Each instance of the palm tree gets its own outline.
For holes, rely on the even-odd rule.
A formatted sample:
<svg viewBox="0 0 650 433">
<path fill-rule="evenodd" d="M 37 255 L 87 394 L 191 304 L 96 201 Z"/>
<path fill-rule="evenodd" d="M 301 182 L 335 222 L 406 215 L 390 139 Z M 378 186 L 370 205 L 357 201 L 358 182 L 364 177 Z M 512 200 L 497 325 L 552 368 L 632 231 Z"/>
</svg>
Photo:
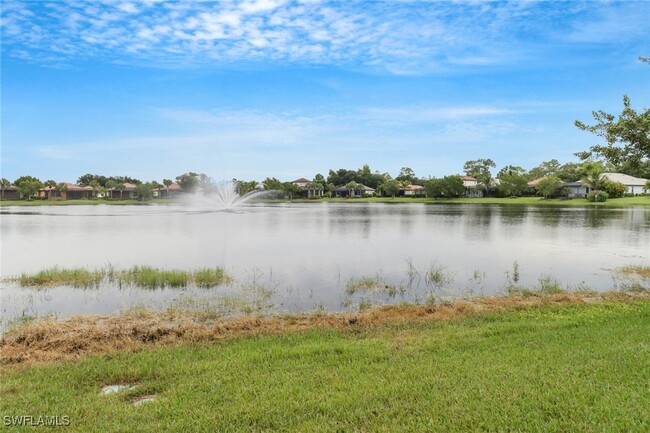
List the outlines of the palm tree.
<svg viewBox="0 0 650 433">
<path fill-rule="evenodd" d="M 117 185 L 117 184 L 118 183 L 113 180 L 108 180 L 105 185 L 106 188 L 109 192 L 110 190 L 110 197 L 112 200 L 113 196 L 113 191 Z"/>
<path fill-rule="evenodd" d="M 11 182 L 7 179 L 6 178 L 2 178 L 0 181 L 0 200 L 3 200 L 4 198 L 4 191 L 7 187 L 11 186 Z"/>
<path fill-rule="evenodd" d="M 48 180 L 44 183 L 44 187 L 49 188 L 47 191 L 47 198 L 49 199 L 51 197 L 52 191 L 56 186 L 57 183 L 53 180 Z"/>
<path fill-rule="evenodd" d="M 345 188 L 349 190 L 350 197 L 354 197 L 355 196 L 355 192 L 361 188 L 360 184 L 354 181 L 350 181 L 352 182 L 348 182 L 345 186 Z"/>
<path fill-rule="evenodd" d="M 68 192 L 68 187 L 67 183 L 62 182 L 55 184 L 55 188 L 59 194 L 62 199 L 63 199 L 63 194 Z M 66 198 L 67 200 L 67 195 Z"/>
<path fill-rule="evenodd" d="M 123 198 L 123 190 L 126 189 L 126 185 L 125 187 L 124 183 L 119 183 L 114 187 L 119 190 L 120 190 L 120 200 L 124 199 Z"/>
<path fill-rule="evenodd" d="M 581 180 L 593 191 L 599 191 L 603 186 L 605 179 L 602 175 L 602 169 L 596 166 L 589 170 L 586 174 Z"/>
<path fill-rule="evenodd" d="M 173 181 L 169 179 L 164 179 L 163 182 L 166 188 L 166 198 L 169 198 L 169 188 L 172 183 L 173 185 Z"/>
<path fill-rule="evenodd" d="M 96 198 L 97 196 L 98 190 L 99 192 L 102 187 L 97 180 L 92 180 L 89 185 L 92 189 L 93 194 L 93 198 Z"/>
</svg>

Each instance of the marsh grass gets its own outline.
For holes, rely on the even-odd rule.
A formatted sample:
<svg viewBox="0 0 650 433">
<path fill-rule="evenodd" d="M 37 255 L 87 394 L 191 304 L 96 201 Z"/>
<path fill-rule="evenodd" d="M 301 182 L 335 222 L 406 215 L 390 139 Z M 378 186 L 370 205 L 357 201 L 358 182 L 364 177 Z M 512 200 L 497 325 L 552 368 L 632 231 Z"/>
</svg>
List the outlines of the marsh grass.
<svg viewBox="0 0 650 433">
<path fill-rule="evenodd" d="M 650 266 L 634 265 L 636 266 L 628 266 L 617 269 L 618 273 L 630 276 L 635 276 L 639 277 L 643 279 L 650 279 Z"/>
<path fill-rule="evenodd" d="M 425 281 L 427 285 L 433 285 L 440 288 L 449 284 L 454 281 L 454 276 L 452 271 L 451 271 L 445 266 L 440 265 L 434 262 L 426 273 L 425 276 Z"/>
<path fill-rule="evenodd" d="M 186 287 L 193 284 L 199 287 L 207 288 L 230 283 L 234 280 L 221 267 L 209 268 L 203 268 L 196 271 L 172 270 L 159 269 L 149 266 L 134 266 L 125 270 L 120 270 L 109 264 L 102 269 L 90 270 L 83 268 L 74 268 L 70 269 L 55 267 L 32 274 L 23 274 L 19 277 L 9 278 L 8 281 L 17 281 L 21 286 L 44 287 L 58 286 L 89 287 L 98 286 L 104 281 L 120 285 L 131 285 L 149 289 L 169 287 L 176 288 Z"/>
<path fill-rule="evenodd" d="M 89 270 L 82 268 L 74 268 L 68 269 L 55 266 L 55 267 L 40 271 L 34 274 L 22 274 L 17 278 L 11 280 L 17 280 L 21 286 L 36 286 L 45 287 L 61 285 L 71 285 L 77 287 L 89 287 L 98 286 L 104 277 L 104 272 L 100 270 Z"/>
<path fill-rule="evenodd" d="M 348 295 L 352 295 L 359 292 L 380 292 L 385 293 L 392 297 L 396 296 L 399 290 L 396 286 L 388 283 L 384 278 L 379 275 L 372 277 L 351 278 L 348 282 L 345 290 Z"/>
</svg>

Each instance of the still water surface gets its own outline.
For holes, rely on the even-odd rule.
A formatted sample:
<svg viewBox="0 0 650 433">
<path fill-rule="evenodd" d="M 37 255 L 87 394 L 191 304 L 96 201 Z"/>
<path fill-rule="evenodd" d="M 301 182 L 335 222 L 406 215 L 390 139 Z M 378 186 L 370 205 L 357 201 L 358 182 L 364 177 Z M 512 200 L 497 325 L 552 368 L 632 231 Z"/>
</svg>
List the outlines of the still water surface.
<svg viewBox="0 0 650 433">
<path fill-rule="evenodd" d="M 369 299 L 374 303 L 424 300 L 431 294 L 440 297 L 499 293 L 513 276 L 513 264 L 518 263 L 521 285 L 538 286 L 540 278 L 554 278 L 570 289 L 585 286 L 606 291 L 620 283 L 612 270 L 625 265 L 650 265 L 650 208 L 596 209 L 508 206 L 346 203 L 252 205 L 229 212 L 172 205 L 132 206 L 56 206 L 4 208 L 0 217 L 1 273 L 4 278 L 51 267 L 102 267 L 110 264 L 120 269 L 143 264 L 161 268 L 192 270 L 208 266 L 223 266 L 236 280 L 232 285 L 206 289 L 191 288 L 150 290 L 106 285 L 90 289 L 59 287 L 40 289 L 22 288 L 6 280 L 2 282 L 2 322 L 23 315 L 111 314 L 136 305 L 159 309 L 175 305 L 181 298 L 211 299 L 259 286 L 274 292 L 271 301 L 276 311 L 296 311 L 323 308 L 332 311 L 352 308 Z M 399 290 L 392 297 L 384 293 L 345 293 L 349 281 L 370 276 Z M 426 276 L 431 269 L 444 276 L 442 284 L 433 284 Z"/>
</svg>

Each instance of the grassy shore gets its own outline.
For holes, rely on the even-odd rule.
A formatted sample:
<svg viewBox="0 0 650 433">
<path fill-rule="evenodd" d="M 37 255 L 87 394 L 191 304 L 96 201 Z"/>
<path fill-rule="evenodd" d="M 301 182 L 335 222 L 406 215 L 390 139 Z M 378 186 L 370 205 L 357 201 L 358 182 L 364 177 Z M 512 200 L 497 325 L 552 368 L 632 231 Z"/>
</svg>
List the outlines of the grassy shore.
<svg viewBox="0 0 650 433">
<path fill-rule="evenodd" d="M 465 204 L 498 205 L 517 205 L 587 207 L 623 207 L 650 206 L 650 197 L 646 196 L 639 196 L 609 199 L 605 202 L 601 203 L 593 203 L 581 198 L 572 199 L 568 200 L 564 199 L 544 199 L 540 197 L 532 196 L 534 197 L 512 197 L 466 198 L 444 199 L 397 197 L 393 198 L 389 197 L 371 197 L 350 199 L 348 198 L 327 198 L 316 200 L 299 200 L 302 202 L 317 202 L 322 201 L 340 203 L 417 203 L 440 204 Z"/>
<path fill-rule="evenodd" d="M 164 345 L 165 339 L 177 339 L 180 327 L 168 325 L 165 333 L 159 319 L 148 332 L 128 332 L 128 320 L 104 325 L 96 319 L 74 323 L 72 329 L 58 331 L 56 324 L 14 332 L 2 341 L 3 362 L 16 344 L 21 346 L 37 360 L 46 350 L 72 354 L 87 345 L 105 348 L 95 355 L 76 361 L 4 365 L 1 389 L 0 412 L 4 416 L 31 415 L 67 416 L 70 424 L 61 431 L 105 432 L 192 431 L 499 431 L 590 432 L 611 431 L 646 432 L 650 424 L 650 373 L 648 336 L 650 332 L 650 298 L 619 293 L 596 297 L 547 295 L 530 298 L 494 298 L 437 306 L 393 306 L 351 316 L 322 314 L 268 318 L 252 317 L 209 326 L 211 338 L 194 330 L 180 344 Z M 100 388 L 114 384 L 136 385 L 133 389 L 110 395 L 100 395 Z M 75 333 L 88 332 L 98 326 L 97 338 L 77 341 L 77 346 L 69 346 Z M 136 407 L 131 403 L 150 395 L 156 400 Z M 110 339 L 120 334 L 122 343 L 116 346 Z"/>
<path fill-rule="evenodd" d="M 534 197 L 476 198 L 435 199 L 429 198 L 388 197 L 344 198 L 325 198 L 312 200 L 302 199 L 293 199 L 292 202 L 307 203 L 331 202 L 336 203 L 418 203 L 441 204 L 514 205 L 589 207 L 627 207 L 650 206 L 650 196 L 639 196 L 609 199 L 602 203 L 593 203 L 581 198 L 571 199 L 544 199 L 540 197 Z M 76 200 L 58 201 L 36 200 L 31 201 L 21 200 L 6 200 L 0 201 L 0 206 L 32 206 L 83 205 L 98 205 L 102 204 L 115 205 L 149 205 L 175 203 L 175 199 L 158 199 L 144 202 L 136 200 L 108 200 L 98 199 L 96 200 Z M 279 203 L 289 201 L 287 200 L 260 199 L 259 202 Z"/>
</svg>

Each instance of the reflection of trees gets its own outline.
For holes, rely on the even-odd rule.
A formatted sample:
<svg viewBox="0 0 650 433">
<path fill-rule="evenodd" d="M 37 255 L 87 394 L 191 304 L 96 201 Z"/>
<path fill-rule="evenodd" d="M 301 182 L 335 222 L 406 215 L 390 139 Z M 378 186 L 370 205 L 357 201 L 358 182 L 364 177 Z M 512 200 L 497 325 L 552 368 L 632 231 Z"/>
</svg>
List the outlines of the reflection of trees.
<svg viewBox="0 0 650 433">
<path fill-rule="evenodd" d="M 589 228 L 599 228 L 611 224 L 615 220 L 622 220 L 626 212 L 620 210 L 610 209 L 600 209 L 595 207 L 593 208 L 586 209 L 583 225 Z"/>
<path fill-rule="evenodd" d="M 518 205 L 505 205 L 500 207 L 501 215 L 501 222 L 507 225 L 521 225 L 523 221 L 529 210 L 527 207 Z"/>
<path fill-rule="evenodd" d="M 464 218 L 465 232 L 466 239 L 479 240 L 488 240 L 490 237 L 490 227 L 492 224 L 496 210 L 494 206 L 477 205 L 473 206 L 470 205 L 461 209 Z"/>
<path fill-rule="evenodd" d="M 546 227 L 557 227 L 560 223 L 562 219 L 567 219 L 566 212 L 560 209 L 555 208 L 551 207 L 542 207 L 537 209 L 537 214 L 536 223 Z"/>
</svg>

